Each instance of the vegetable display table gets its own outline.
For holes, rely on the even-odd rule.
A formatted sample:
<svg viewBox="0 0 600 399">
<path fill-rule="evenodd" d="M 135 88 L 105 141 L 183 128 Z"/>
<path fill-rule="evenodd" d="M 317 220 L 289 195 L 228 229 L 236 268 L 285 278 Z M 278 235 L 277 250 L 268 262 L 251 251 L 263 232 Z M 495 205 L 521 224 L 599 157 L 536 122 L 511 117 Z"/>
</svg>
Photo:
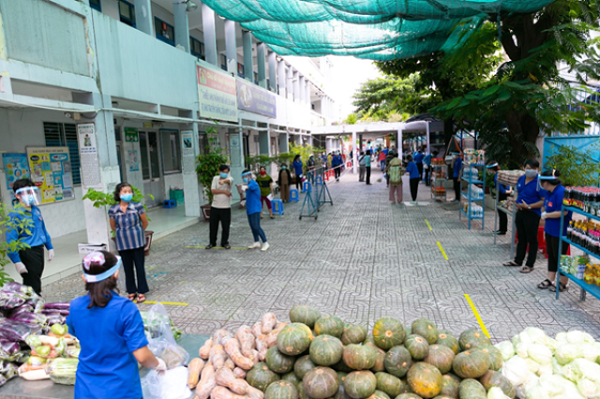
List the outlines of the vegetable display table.
<svg viewBox="0 0 600 399">
<path fill-rule="evenodd" d="M 70 386 L 55 384 L 50 380 L 32 381 L 28 381 L 18 377 L 15 377 L 0 388 L 0 399 L 74 399 L 74 387 Z M 191 359 L 198 356 L 198 350 L 210 336 L 206 335 L 197 335 L 185 334 L 177 341 L 189 354 Z M 140 369 L 140 376 L 145 376 L 149 369 Z"/>
</svg>

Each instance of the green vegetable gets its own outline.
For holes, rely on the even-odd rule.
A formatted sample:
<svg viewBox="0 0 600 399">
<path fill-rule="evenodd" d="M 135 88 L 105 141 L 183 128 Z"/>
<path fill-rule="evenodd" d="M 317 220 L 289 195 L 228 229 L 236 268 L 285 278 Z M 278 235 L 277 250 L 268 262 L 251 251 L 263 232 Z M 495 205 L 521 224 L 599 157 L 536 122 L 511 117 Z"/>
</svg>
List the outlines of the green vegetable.
<svg viewBox="0 0 600 399">
<path fill-rule="evenodd" d="M 31 356 L 26 363 L 32 366 L 39 366 L 45 364 L 47 361 L 47 359 L 40 357 L 35 356 Z"/>
<path fill-rule="evenodd" d="M 68 330 L 67 325 L 55 324 L 51 327 L 51 332 L 56 335 L 61 336 L 67 334 Z"/>
<path fill-rule="evenodd" d="M 41 357 L 47 357 L 50 353 L 52 348 L 50 346 L 44 345 L 40 345 L 35 348 L 35 352 Z"/>
<path fill-rule="evenodd" d="M 64 353 L 67 346 L 64 338 L 60 338 L 55 348 L 57 355 L 60 356 Z"/>
<path fill-rule="evenodd" d="M 42 343 L 38 335 L 30 335 L 30 336 L 26 338 L 26 342 L 29 346 L 31 348 L 35 348 L 42 345 Z"/>
<path fill-rule="evenodd" d="M 52 381 L 58 384 L 67 385 L 74 385 L 77 367 L 79 362 L 78 359 L 62 358 L 56 358 L 51 361 L 48 366 L 48 372 Z"/>
</svg>

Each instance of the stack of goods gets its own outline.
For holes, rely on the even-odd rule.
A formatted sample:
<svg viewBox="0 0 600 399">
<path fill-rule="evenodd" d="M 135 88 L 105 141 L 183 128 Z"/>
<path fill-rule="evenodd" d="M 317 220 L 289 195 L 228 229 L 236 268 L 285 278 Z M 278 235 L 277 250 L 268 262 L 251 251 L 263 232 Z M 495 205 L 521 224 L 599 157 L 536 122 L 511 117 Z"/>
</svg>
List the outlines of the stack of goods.
<svg viewBox="0 0 600 399">
<path fill-rule="evenodd" d="M 371 336 L 361 325 L 348 325 L 335 316 L 322 316 L 318 310 L 305 306 L 294 306 L 289 313 L 292 324 L 279 322 L 273 314 L 268 313 L 253 327 L 241 326 L 235 335 L 219 329 L 200 350 L 200 358 L 190 361 L 189 387 L 195 387 L 196 399 L 270 399 L 350 399 L 411 399 L 430 398 L 511 399 L 515 397 L 515 388 L 501 372 L 502 354 L 483 333 L 476 329 L 466 330 L 457 338 L 448 332 L 439 330 L 430 320 L 416 319 L 408 329 L 398 320 L 386 317 L 376 321 Z"/>
<path fill-rule="evenodd" d="M 464 171 L 463 172 L 463 178 L 467 180 L 476 181 L 474 180 L 479 180 L 479 172 L 477 168 L 471 167 L 465 167 Z"/>
<path fill-rule="evenodd" d="M 574 243 L 586 249 L 592 253 L 600 256 L 600 224 L 593 221 L 571 221 L 567 227 L 567 238 Z"/>
<path fill-rule="evenodd" d="M 499 205 L 504 208 L 511 212 L 514 210 L 515 204 L 515 198 L 511 196 L 510 196 L 505 200 L 500 202 Z"/>
<path fill-rule="evenodd" d="M 445 196 L 446 194 L 446 190 L 444 187 L 438 186 L 432 186 L 432 193 L 436 196 Z"/>
<path fill-rule="evenodd" d="M 526 173 L 522 170 L 499 170 L 498 173 L 498 179 L 499 183 L 513 187 L 517 185 L 518 179 Z"/>
<path fill-rule="evenodd" d="M 446 163 L 444 158 L 432 158 L 431 163 L 434 166 L 444 166 Z"/>
<path fill-rule="evenodd" d="M 556 335 L 555 339 L 550 338 L 541 329 L 529 327 L 509 341 L 502 342 L 494 346 L 501 352 L 504 363 L 502 367 L 501 374 L 516 387 L 517 396 L 522 399 L 588 399 L 600 397 L 600 343 L 595 341 L 589 334 L 579 331 L 562 332 Z"/>
<path fill-rule="evenodd" d="M 594 187 L 566 187 L 565 190 L 563 204 L 575 207 L 583 211 L 591 214 L 595 216 L 600 216 L 600 188 Z"/>
<path fill-rule="evenodd" d="M 583 275 L 583 279 L 586 283 L 594 285 L 600 286 L 600 264 L 596 264 L 588 263 L 585 266 L 585 270 Z"/>
<path fill-rule="evenodd" d="M 444 179 L 446 178 L 446 174 L 445 169 L 437 169 L 433 175 L 434 178 L 437 179 Z"/>
<path fill-rule="evenodd" d="M 182 334 L 181 330 L 174 326 L 174 324 L 167 315 L 157 311 L 151 313 L 144 311 L 140 312 L 144 324 L 145 330 L 146 335 L 149 340 L 153 338 L 157 338 L 161 333 L 161 328 L 166 324 L 170 326 L 170 329 L 174 339 L 178 341 Z"/>
<path fill-rule="evenodd" d="M 464 162 L 468 164 L 477 164 L 481 165 L 485 163 L 485 151 L 483 150 L 479 150 L 468 149 L 464 150 Z"/>
<path fill-rule="evenodd" d="M 561 255 L 560 262 L 560 268 L 562 273 L 569 274 L 574 276 L 579 279 L 584 279 L 587 275 L 589 279 L 590 277 L 596 273 L 592 274 L 592 270 L 588 272 L 587 268 L 593 265 L 588 265 L 589 261 L 588 257 L 581 256 L 577 256 Z M 585 281 L 595 285 L 595 282 L 587 281 Z"/>
<path fill-rule="evenodd" d="M 471 184 L 471 200 L 480 200 L 484 198 L 484 190 L 481 188 L 473 184 Z"/>
</svg>

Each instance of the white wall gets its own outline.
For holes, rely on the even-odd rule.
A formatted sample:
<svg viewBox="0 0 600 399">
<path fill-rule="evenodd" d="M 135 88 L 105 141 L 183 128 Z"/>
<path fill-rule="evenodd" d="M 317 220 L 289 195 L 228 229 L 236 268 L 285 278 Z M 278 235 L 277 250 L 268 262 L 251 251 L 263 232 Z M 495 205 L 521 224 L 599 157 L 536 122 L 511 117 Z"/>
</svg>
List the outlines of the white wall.
<svg viewBox="0 0 600 399">
<path fill-rule="evenodd" d="M 118 1 L 116 0 L 103 0 L 101 1 L 102 13 L 114 19 L 119 20 L 120 20 L 120 15 L 118 5 Z"/>
</svg>

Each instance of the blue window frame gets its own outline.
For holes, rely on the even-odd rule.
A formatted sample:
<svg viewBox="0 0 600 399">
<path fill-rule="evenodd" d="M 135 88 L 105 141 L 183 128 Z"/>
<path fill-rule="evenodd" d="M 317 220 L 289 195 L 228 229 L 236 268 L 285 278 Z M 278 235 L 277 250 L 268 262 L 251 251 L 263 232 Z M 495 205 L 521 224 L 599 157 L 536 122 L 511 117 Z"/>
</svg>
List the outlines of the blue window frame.
<svg viewBox="0 0 600 399">
<path fill-rule="evenodd" d="M 221 68 L 226 71 L 227 71 L 227 59 L 226 55 L 221 54 Z"/>
<path fill-rule="evenodd" d="M 205 54 L 204 43 L 203 43 L 196 39 L 190 36 L 190 50 L 191 54 L 203 60 L 205 60 Z"/>
<path fill-rule="evenodd" d="M 120 21 L 135 28 L 136 27 L 135 14 L 135 9 L 134 5 L 125 0 L 119 0 L 119 5 Z"/>
<path fill-rule="evenodd" d="M 270 81 L 271 80 L 267 79 L 266 84 L 267 90 L 269 90 L 270 92 L 271 88 Z"/>
<path fill-rule="evenodd" d="M 174 36 L 174 27 L 159 18 L 155 17 L 155 30 L 156 38 L 164 42 L 173 46 L 175 45 Z"/>
<path fill-rule="evenodd" d="M 257 86 L 259 84 L 258 77 L 258 73 L 256 72 L 254 72 L 254 82 Z"/>
<path fill-rule="evenodd" d="M 89 0 L 90 7 L 96 10 L 101 12 L 101 0 Z"/>
</svg>

